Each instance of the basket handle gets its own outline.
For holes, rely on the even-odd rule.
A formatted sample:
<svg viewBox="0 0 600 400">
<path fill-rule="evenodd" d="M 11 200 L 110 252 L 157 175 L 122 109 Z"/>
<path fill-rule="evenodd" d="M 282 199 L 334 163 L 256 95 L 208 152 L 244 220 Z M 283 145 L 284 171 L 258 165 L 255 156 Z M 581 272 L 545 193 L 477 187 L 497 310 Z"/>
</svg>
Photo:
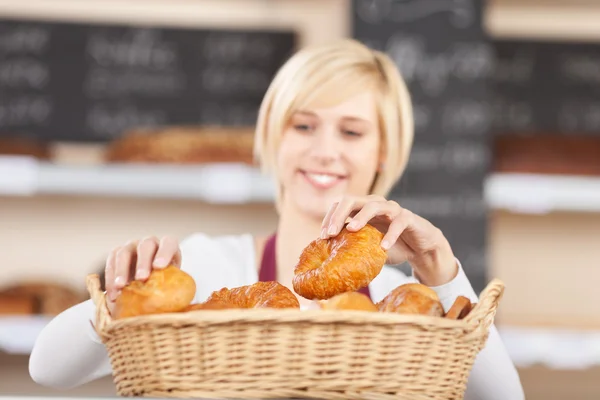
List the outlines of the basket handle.
<svg viewBox="0 0 600 400">
<path fill-rule="evenodd" d="M 479 302 L 464 319 L 465 322 L 474 327 L 474 334 L 480 334 L 482 330 L 487 331 L 493 323 L 499 303 L 504 293 L 504 283 L 498 279 L 493 279 L 480 294 Z"/>
<path fill-rule="evenodd" d="M 96 320 L 92 323 L 97 333 L 101 336 L 101 332 L 104 331 L 106 326 L 111 320 L 110 314 L 106 302 L 106 294 L 101 289 L 99 274 L 91 274 L 86 277 L 86 285 L 89 294 L 96 307 Z"/>
</svg>

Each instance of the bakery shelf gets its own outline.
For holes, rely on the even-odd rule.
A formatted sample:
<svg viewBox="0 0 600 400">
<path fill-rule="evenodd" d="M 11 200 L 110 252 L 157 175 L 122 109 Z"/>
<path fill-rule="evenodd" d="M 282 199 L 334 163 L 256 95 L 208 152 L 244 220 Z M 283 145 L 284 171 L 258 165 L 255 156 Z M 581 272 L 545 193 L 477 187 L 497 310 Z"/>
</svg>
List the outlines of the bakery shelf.
<svg viewBox="0 0 600 400">
<path fill-rule="evenodd" d="M 556 211 L 589 212 L 600 212 L 600 177 L 572 176 L 509 173 L 505 174 L 491 174 L 485 182 L 485 197 L 490 209 L 503 209 L 515 212 L 529 214 L 543 214 Z"/>
<path fill-rule="evenodd" d="M 0 316 L 0 351 L 11 354 L 29 355 L 33 348 L 36 339 L 43 329 L 50 321 L 52 317 L 40 316 Z"/>
<path fill-rule="evenodd" d="M 116 164 L 87 166 L 79 165 L 61 165 L 38 161 L 29 157 L 0 156 L 0 195 L 58 195 L 184 199 L 197 199 L 212 203 L 239 204 L 257 202 L 272 202 L 274 198 L 274 186 L 270 178 L 262 174 L 258 168 L 242 164 L 211 164 L 190 166 L 176 165 L 136 165 Z M 565 176 L 534 174 L 496 173 L 489 176 L 484 184 L 486 201 L 491 209 L 503 209 L 521 213 L 540 214 L 556 211 L 600 212 L 600 177 Z"/>
<path fill-rule="evenodd" d="M 150 165 L 116 164 L 87 166 L 61 165 L 33 160 L 26 157 L 0 157 L 0 195 L 21 195 L 25 196 L 45 194 L 54 195 L 66 195 L 185 199 L 197 199 L 213 203 L 236 203 L 269 202 L 273 200 L 273 186 L 271 180 L 254 167 L 242 164 L 212 164 L 188 166 L 178 165 Z"/>
</svg>

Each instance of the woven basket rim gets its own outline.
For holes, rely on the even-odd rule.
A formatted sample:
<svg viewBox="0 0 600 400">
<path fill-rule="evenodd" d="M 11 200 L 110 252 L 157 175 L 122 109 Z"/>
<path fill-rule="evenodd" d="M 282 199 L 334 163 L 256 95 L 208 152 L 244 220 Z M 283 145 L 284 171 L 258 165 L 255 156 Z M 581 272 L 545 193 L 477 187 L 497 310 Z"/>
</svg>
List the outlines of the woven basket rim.
<svg viewBox="0 0 600 400">
<path fill-rule="evenodd" d="M 100 290 L 100 282 L 98 274 L 89 274 L 86 280 L 87 287 L 91 297 L 97 308 L 94 328 L 100 336 L 109 336 L 113 331 L 129 328 L 166 325 L 195 326 L 218 325 L 236 323 L 298 323 L 307 322 L 315 324 L 323 324 L 340 323 L 349 325 L 366 324 L 379 326 L 402 325 L 409 325 L 418 327 L 424 330 L 447 329 L 459 329 L 467 333 L 480 329 L 483 322 L 492 320 L 504 291 L 504 283 L 496 278 L 491 280 L 481 293 L 479 301 L 465 319 L 459 320 L 423 315 L 388 313 L 377 313 L 364 311 L 334 310 L 262 309 L 197 310 L 189 312 L 157 314 L 132 317 L 116 320 L 112 319 L 106 305 L 105 293 Z"/>
</svg>

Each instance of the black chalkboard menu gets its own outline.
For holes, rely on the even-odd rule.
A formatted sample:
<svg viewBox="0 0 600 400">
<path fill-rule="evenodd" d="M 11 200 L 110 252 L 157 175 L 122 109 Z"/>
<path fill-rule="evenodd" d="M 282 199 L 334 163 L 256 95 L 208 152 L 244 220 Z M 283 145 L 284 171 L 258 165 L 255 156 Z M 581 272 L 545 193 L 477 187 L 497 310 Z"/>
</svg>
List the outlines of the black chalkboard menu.
<svg viewBox="0 0 600 400">
<path fill-rule="evenodd" d="M 353 0 L 353 36 L 373 48 L 384 51 L 395 61 L 408 85 L 412 96 L 416 129 L 414 144 L 407 170 L 390 195 L 403 206 L 431 221 L 445 233 L 476 290 L 482 290 L 486 282 L 486 210 L 483 195 L 483 184 L 490 165 L 490 146 L 489 79 L 494 67 L 493 51 L 482 29 L 482 1 L 416 0 L 397 1 L 389 0 Z"/>
<path fill-rule="evenodd" d="M 496 61 L 496 67 L 493 76 L 494 97 L 492 107 L 494 117 L 493 128 L 499 134 L 507 133 L 512 134 L 579 134 L 600 135 L 600 45 L 595 43 L 507 40 L 495 40 L 493 44 Z"/>
<path fill-rule="evenodd" d="M 80 141 L 108 141 L 131 128 L 181 124 L 232 125 L 254 125 L 258 107 L 272 77 L 296 48 L 296 34 L 292 31 L 191 29 L 114 25 L 12 20 L 2 19 L 0 23 L 0 132 L 13 134 L 17 132 L 53 140 Z"/>
</svg>

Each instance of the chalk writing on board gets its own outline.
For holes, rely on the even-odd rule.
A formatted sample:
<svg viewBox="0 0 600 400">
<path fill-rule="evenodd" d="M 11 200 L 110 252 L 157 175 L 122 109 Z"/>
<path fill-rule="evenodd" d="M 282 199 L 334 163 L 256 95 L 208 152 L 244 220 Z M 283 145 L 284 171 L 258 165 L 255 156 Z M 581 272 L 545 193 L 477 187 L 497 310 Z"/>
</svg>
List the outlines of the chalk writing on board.
<svg viewBox="0 0 600 400">
<path fill-rule="evenodd" d="M 155 127 L 167 123 L 167 117 L 165 112 L 159 109 L 149 110 L 142 110 L 134 106 L 120 106 L 108 107 L 99 105 L 95 105 L 87 111 L 86 118 L 86 128 L 96 135 L 103 137 L 109 137 L 121 134 L 131 127 L 141 128 L 142 127 Z"/>
<path fill-rule="evenodd" d="M 99 66 L 108 67 L 135 67 L 159 71 L 172 70 L 177 64 L 177 53 L 175 44 L 162 40 L 159 31 L 148 29 L 127 30 L 123 35 L 108 32 L 108 30 L 101 30 L 92 34 L 87 43 L 86 50 L 87 55 Z"/>
<path fill-rule="evenodd" d="M 52 110 L 52 104 L 50 100 L 44 96 L 30 95 L 23 95 L 16 97 L 12 97 L 9 99 L 0 99 L 0 127 L 7 127 L 23 125 L 41 126 L 47 123 Z"/>
<path fill-rule="evenodd" d="M 47 66 L 43 63 L 32 58 L 19 57 L 6 60 L 0 62 L 0 87 L 11 88 L 36 89 L 43 89 L 48 84 L 50 75 Z"/>
<path fill-rule="evenodd" d="M 215 94 L 227 95 L 233 92 L 240 93 L 246 93 L 261 97 L 267 89 L 270 82 L 270 74 L 263 70 L 244 67 L 217 67 L 207 68 L 201 71 L 201 78 L 202 86 L 207 92 L 211 92 Z"/>
<path fill-rule="evenodd" d="M 411 152 L 408 165 L 411 171 L 427 171 L 434 172 L 442 170 L 446 171 L 451 174 L 459 175 L 486 168 L 490 161 L 491 155 L 488 147 L 486 143 L 469 142 L 449 143 L 443 146 L 435 145 L 424 145 L 414 146 Z"/>
<path fill-rule="evenodd" d="M 175 44 L 163 40 L 159 31 L 147 29 L 135 29 L 117 33 L 101 29 L 90 35 L 86 45 L 86 53 L 92 62 L 84 81 L 84 93 L 90 98 L 113 97 L 133 95 L 142 95 L 158 97 L 163 96 L 172 97 L 181 95 L 185 89 L 187 83 L 183 73 L 178 71 L 178 58 Z"/>
<path fill-rule="evenodd" d="M 515 52 L 515 54 L 510 57 L 496 58 L 493 75 L 493 79 L 498 83 L 526 84 L 532 80 L 534 72 L 536 57 L 535 50 L 531 48 L 521 48 Z"/>
<path fill-rule="evenodd" d="M 89 23 L 0 19 L 0 123 L 3 131 L 14 129 L 51 140 L 105 142 L 135 128 L 208 123 L 222 125 L 254 125 L 260 102 L 274 74 L 296 47 L 296 35 L 292 29 L 267 30 L 257 29 L 172 28 L 123 24 Z"/>
<path fill-rule="evenodd" d="M 207 125 L 221 125 L 225 123 L 235 126 L 252 126 L 256 121 L 258 110 L 258 106 L 249 104 L 228 104 L 206 103 L 201 106 L 199 113 L 199 123 Z"/>
<path fill-rule="evenodd" d="M 447 219 L 452 218 L 479 219 L 484 217 L 486 213 L 486 204 L 480 193 L 470 194 L 441 194 L 437 195 L 427 194 L 403 194 L 398 196 L 400 205 L 418 215 L 426 216 L 428 218 L 443 218 Z"/>
<path fill-rule="evenodd" d="M 445 90 L 452 78 L 471 82 L 487 78 L 493 70 L 493 57 L 490 47 L 485 43 L 476 42 L 472 43 L 454 43 L 444 52 L 427 52 L 425 38 L 398 32 L 387 41 L 386 51 L 395 62 L 407 82 L 415 82 L 419 84 L 425 94 L 432 96 L 437 96 Z"/>
<path fill-rule="evenodd" d="M 579 83 L 596 85 L 600 84 L 600 54 L 565 54 L 560 57 L 559 70 L 568 80 Z"/>
<path fill-rule="evenodd" d="M 229 34 L 209 34 L 202 47 L 202 56 L 210 63 L 217 63 L 221 65 L 229 63 L 238 63 L 241 59 L 247 62 L 262 64 L 267 63 L 273 55 L 275 49 L 269 37 L 265 36 L 258 37 L 254 37 L 236 33 Z"/>
<path fill-rule="evenodd" d="M 473 2 L 478 0 L 363 0 L 356 3 L 356 11 L 359 18 L 365 22 L 375 24 L 380 23 L 386 20 L 397 23 L 404 23 L 416 21 L 437 14 L 447 14 L 452 25 L 457 28 L 467 28 L 473 25 L 476 20 L 476 11 Z"/>
<path fill-rule="evenodd" d="M 498 95 L 492 102 L 491 106 L 492 126 L 496 129 L 515 131 L 523 131 L 528 130 L 533 127 L 534 122 L 533 105 L 525 100 L 508 101 Z"/>
<path fill-rule="evenodd" d="M 471 99 L 457 100 L 448 102 L 443 108 L 441 123 L 442 133 L 450 135 L 487 135 L 491 124 L 492 118 L 489 106 L 486 102 L 478 101 Z"/>
<path fill-rule="evenodd" d="M 174 73 L 169 74 L 157 73 L 151 71 L 127 70 L 116 72 L 108 69 L 100 68 L 92 68 L 86 76 L 84 82 L 84 92 L 88 98 L 120 97 L 133 94 L 144 95 L 149 97 L 172 96 L 176 96 L 182 93 L 186 88 L 186 80 L 184 74 Z"/>
<path fill-rule="evenodd" d="M 577 101 L 570 101 L 566 100 L 560 107 L 557 119 L 559 128 L 567 132 L 592 131 L 600 131 L 600 101 L 591 102 Z"/>
<path fill-rule="evenodd" d="M 44 27 L 26 26 L 17 26 L 15 27 L 0 27 L 0 52 L 6 54 L 16 53 L 38 55 L 44 52 L 50 39 L 50 30 Z"/>
<path fill-rule="evenodd" d="M 429 126 L 431 122 L 433 117 L 431 108 L 423 104 L 417 103 L 413 103 L 413 117 L 416 131 L 426 130 Z"/>
</svg>

